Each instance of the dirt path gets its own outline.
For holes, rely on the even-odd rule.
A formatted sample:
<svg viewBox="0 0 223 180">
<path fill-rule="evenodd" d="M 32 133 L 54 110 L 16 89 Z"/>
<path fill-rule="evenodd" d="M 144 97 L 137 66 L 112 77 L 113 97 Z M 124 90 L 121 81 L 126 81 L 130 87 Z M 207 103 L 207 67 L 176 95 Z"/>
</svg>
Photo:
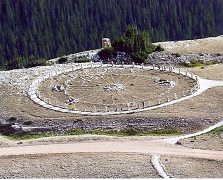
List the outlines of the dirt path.
<svg viewBox="0 0 223 180">
<path fill-rule="evenodd" d="M 171 155 L 191 157 L 205 158 L 219 160 L 223 160 L 223 151 L 214 151 L 208 150 L 192 149 L 180 146 L 174 145 L 170 145 L 163 143 L 159 140 L 152 140 L 150 141 L 141 141 L 119 142 L 107 142 L 87 143 L 83 143 L 61 144 L 39 145 L 33 146 L 8 147 L 0 148 L 0 156 L 14 155 L 35 154 L 41 154 L 64 153 L 88 152 L 114 152 L 145 153 L 152 154 L 167 155 Z"/>
</svg>

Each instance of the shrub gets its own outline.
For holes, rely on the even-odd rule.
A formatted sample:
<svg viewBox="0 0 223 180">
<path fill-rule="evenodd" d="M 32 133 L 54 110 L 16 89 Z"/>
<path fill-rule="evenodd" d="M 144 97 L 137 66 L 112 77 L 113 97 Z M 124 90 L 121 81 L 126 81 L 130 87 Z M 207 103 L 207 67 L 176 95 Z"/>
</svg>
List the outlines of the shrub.
<svg viewBox="0 0 223 180">
<path fill-rule="evenodd" d="M 77 63 L 81 63 L 90 62 L 92 60 L 88 58 L 78 58 L 80 59 L 76 59 L 75 62 Z"/>
<path fill-rule="evenodd" d="M 187 65 L 190 67 L 203 67 L 204 66 L 202 62 L 201 61 L 197 61 L 193 59 L 194 60 L 190 60 L 190 64 Z"/>
<path fill-rule="evenodd" d="M 149 134 L 152 133 L 150 134 L 163 135 L 171 135 L 176 134 L 177 135 L 182 133 L 180 129 L 175 128 L 172 128 L 168 129 L 157 129 L 149 131 L 148 134 Z"/>
<path fill-rule="evenodd" d="M 218 135 L 222 133 L 223 133 L 223 126 L 219 126 L 221 127 L 218 127 L 210 131 L 209 134 L 214 134 Z"/>
<path fill-rule="evenodd" d="M 68 135 L 79 135 L 86 134 L 86 132 L 84 130 L 80 129 L 73 129 L 72 131 L 68 132 Z"/>
<path fill-rule="evenodd" d="M 68 57 L 62 56 L 64 57 L 60 57 L 58 60 L 58 63 L 61 64 L 66 63 L 68 59 L 66 58 Z"/>
<path fill-rule="evenodd" d="M 98 55 L 99 55 L 101 59 L 108 60 L 106 59 L 111 59 L 112 57 L 117 55 L 117 51 L 112 47 L 108 47 L 110 48 L 106 48 L 102 49 L 99 53 L 98 51 Z"/>
<path fill-rule="evenodd" d="M 132 55 L 133 61 L 136 63 L 145 63 L 145 61 L 148 57 L 148 54 L 146 52 L 142 51 L 141 52 L 137 52 Z"/>
<path fill-rule="evenodd" d="M 137 134 L 139 132 L 137 130 L 132 127 L 130 128 L 126 128 L 128 129 L 121 130 L 121 134 L 122 133 L 125 135 L 132 136 Z"/>
<path fill-rule="evenodd" d="M 11 116 L 13 117 L 11 117 L 6 121 L 16 121 L 17 119 L 18 118 Z"/>
<path fill-rule="evenodd" d="M 164 48 L 160 46 L 162 45 L 158 44 L 155 49 L 155 51 L 160 51 L 158 52 L 163 51 L 164 51 Z"/>
<path fill-rule="evenodd" d="M 32 121 L 27 121 L 23 122 L 23 125 L 31 125 L 32 123 Z"/>
</svg>

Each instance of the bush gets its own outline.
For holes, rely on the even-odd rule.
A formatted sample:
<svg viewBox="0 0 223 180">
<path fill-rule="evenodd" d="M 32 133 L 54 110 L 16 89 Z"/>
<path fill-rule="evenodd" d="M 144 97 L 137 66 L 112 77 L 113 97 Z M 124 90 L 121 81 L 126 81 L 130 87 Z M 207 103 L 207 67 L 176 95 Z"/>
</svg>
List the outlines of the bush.
<svg viewBox="0 0 223 180">
<path fill-rule="evenodd" d="M 148 134 L 165 135 L 174 135 L 172 134 L 178 135 L 182 133 L 180 129 L 175 128 L 171 128 L 169 129 L 157 129 L 149 131 L 148 130 Z"/>
<path fill-rule="evenodd" d="M 172 55 L 175 55 L 177 57 L 181 57 L 181 54 L 179 53 L 172 53 Z"/>
<path fill-rule="evenodd" d="M 58 63 L 61 64 L 66 63 L 68 59 L 66 58 L 68 57 L 62 56 L 64 57 L 60 57 L 58 60 Z"/>
<path fill-rule="evenodd" d="M 214 134 L 218 135 L 222 133 L 223 133 L 223 126 L 219 126 L 221 127 L 218 127 L 210 131 L 209 134 Z"/>
<path fill-rule="evenodd" d="M 90 62 L 92 60 L 88 58 L 78 58 L 80 59 L 76 59 L 75 62 L 77 63 L 81 63 Z"/>
<path fill-rule="evenodd" d="M 132 55 L 133 61 L 136 63 L 145 63 L 145 61 L 148 57 L 148 54 L 146 52 L 142 51 L 141 52 L 137 52 Z"/>
<path fill-rule="evenodd" d="M 80 135 L 88 133 L 87 132 L 81 129 L 73 129 L 72 131 L 68 132 L 68 135 Z"/>
<path fill-rule="evenodd" d="M 125 134 L 123 135 L 133 136 L 137 134 L 139 132 L 137 130 L 131 127 L 131 128 L 126 129 L 121 131 L 121 133 Z"/>
<path fill-rule="evenodd" d="M 155 49 L 155 51 L 160 51 L 158 52 L 163 51 L 164 51 L 164 48 L 160 46 L 162 45 L 158 44 Z"/>
<path fill-rule="evenodd" d="M 18 119 L 15 117 L 11 117 L 6 121 L 16 121 Z"/>
<path fill-rule="evenodd" d="M 32 123 L 32 121 L 27 121 L 23 122 L 23 125 L 31 125 Z"/>
<path fill-rule="evenodd" d="M 117 51 L 112 47 L 108 47 L 110 48 L 106 48 L 102 49 L 99 53 L 98 51 L 98 55 L 99 55 L 101 59 L 108 60 L 106 59 L 111 59 L 112 57 L 117 55 Z"/>
</svg>

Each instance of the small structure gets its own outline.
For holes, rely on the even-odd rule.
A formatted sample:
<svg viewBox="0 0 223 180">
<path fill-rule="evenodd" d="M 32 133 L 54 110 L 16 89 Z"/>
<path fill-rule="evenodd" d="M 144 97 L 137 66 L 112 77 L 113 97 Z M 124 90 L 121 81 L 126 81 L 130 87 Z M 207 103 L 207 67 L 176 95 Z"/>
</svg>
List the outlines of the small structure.
<svg viewBox="0 0 223 180">
<path fill-rule="evenodd" d="M 111 42 L 109 38 L 103 38 L 102 41 L 102 48 L 106 48 L 111 47 Z"/>
</svg>

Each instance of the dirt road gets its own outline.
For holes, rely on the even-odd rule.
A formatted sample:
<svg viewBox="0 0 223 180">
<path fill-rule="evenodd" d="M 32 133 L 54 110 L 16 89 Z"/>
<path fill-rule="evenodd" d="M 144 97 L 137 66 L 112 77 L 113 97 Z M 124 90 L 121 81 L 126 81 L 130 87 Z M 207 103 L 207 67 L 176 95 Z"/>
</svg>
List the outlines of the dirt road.
<svg viewBox="0 0 223 180">
<path fill-rule="evenodd" d="M 177 145 L 170 145 L 165 143 L 160 140 L 148 140 L 146 141 L 138 141 L 116 142 L 108 142 L 86 143 L 59 144 L 40 145 L 32 146 L 24 146 L 10 147 L 0 148 L 0 156 L 14 155 L 33 154 L 40 154 L 63 153 L 87 152 L 128 152 L 152 154 L 165 155 L 171 155 L 191 157 L 204 158 L 212 159 L 217 160 L 223 160 L 223 151 L 199 150 L 201 149 L 191 149 Z"/>
</svg>

